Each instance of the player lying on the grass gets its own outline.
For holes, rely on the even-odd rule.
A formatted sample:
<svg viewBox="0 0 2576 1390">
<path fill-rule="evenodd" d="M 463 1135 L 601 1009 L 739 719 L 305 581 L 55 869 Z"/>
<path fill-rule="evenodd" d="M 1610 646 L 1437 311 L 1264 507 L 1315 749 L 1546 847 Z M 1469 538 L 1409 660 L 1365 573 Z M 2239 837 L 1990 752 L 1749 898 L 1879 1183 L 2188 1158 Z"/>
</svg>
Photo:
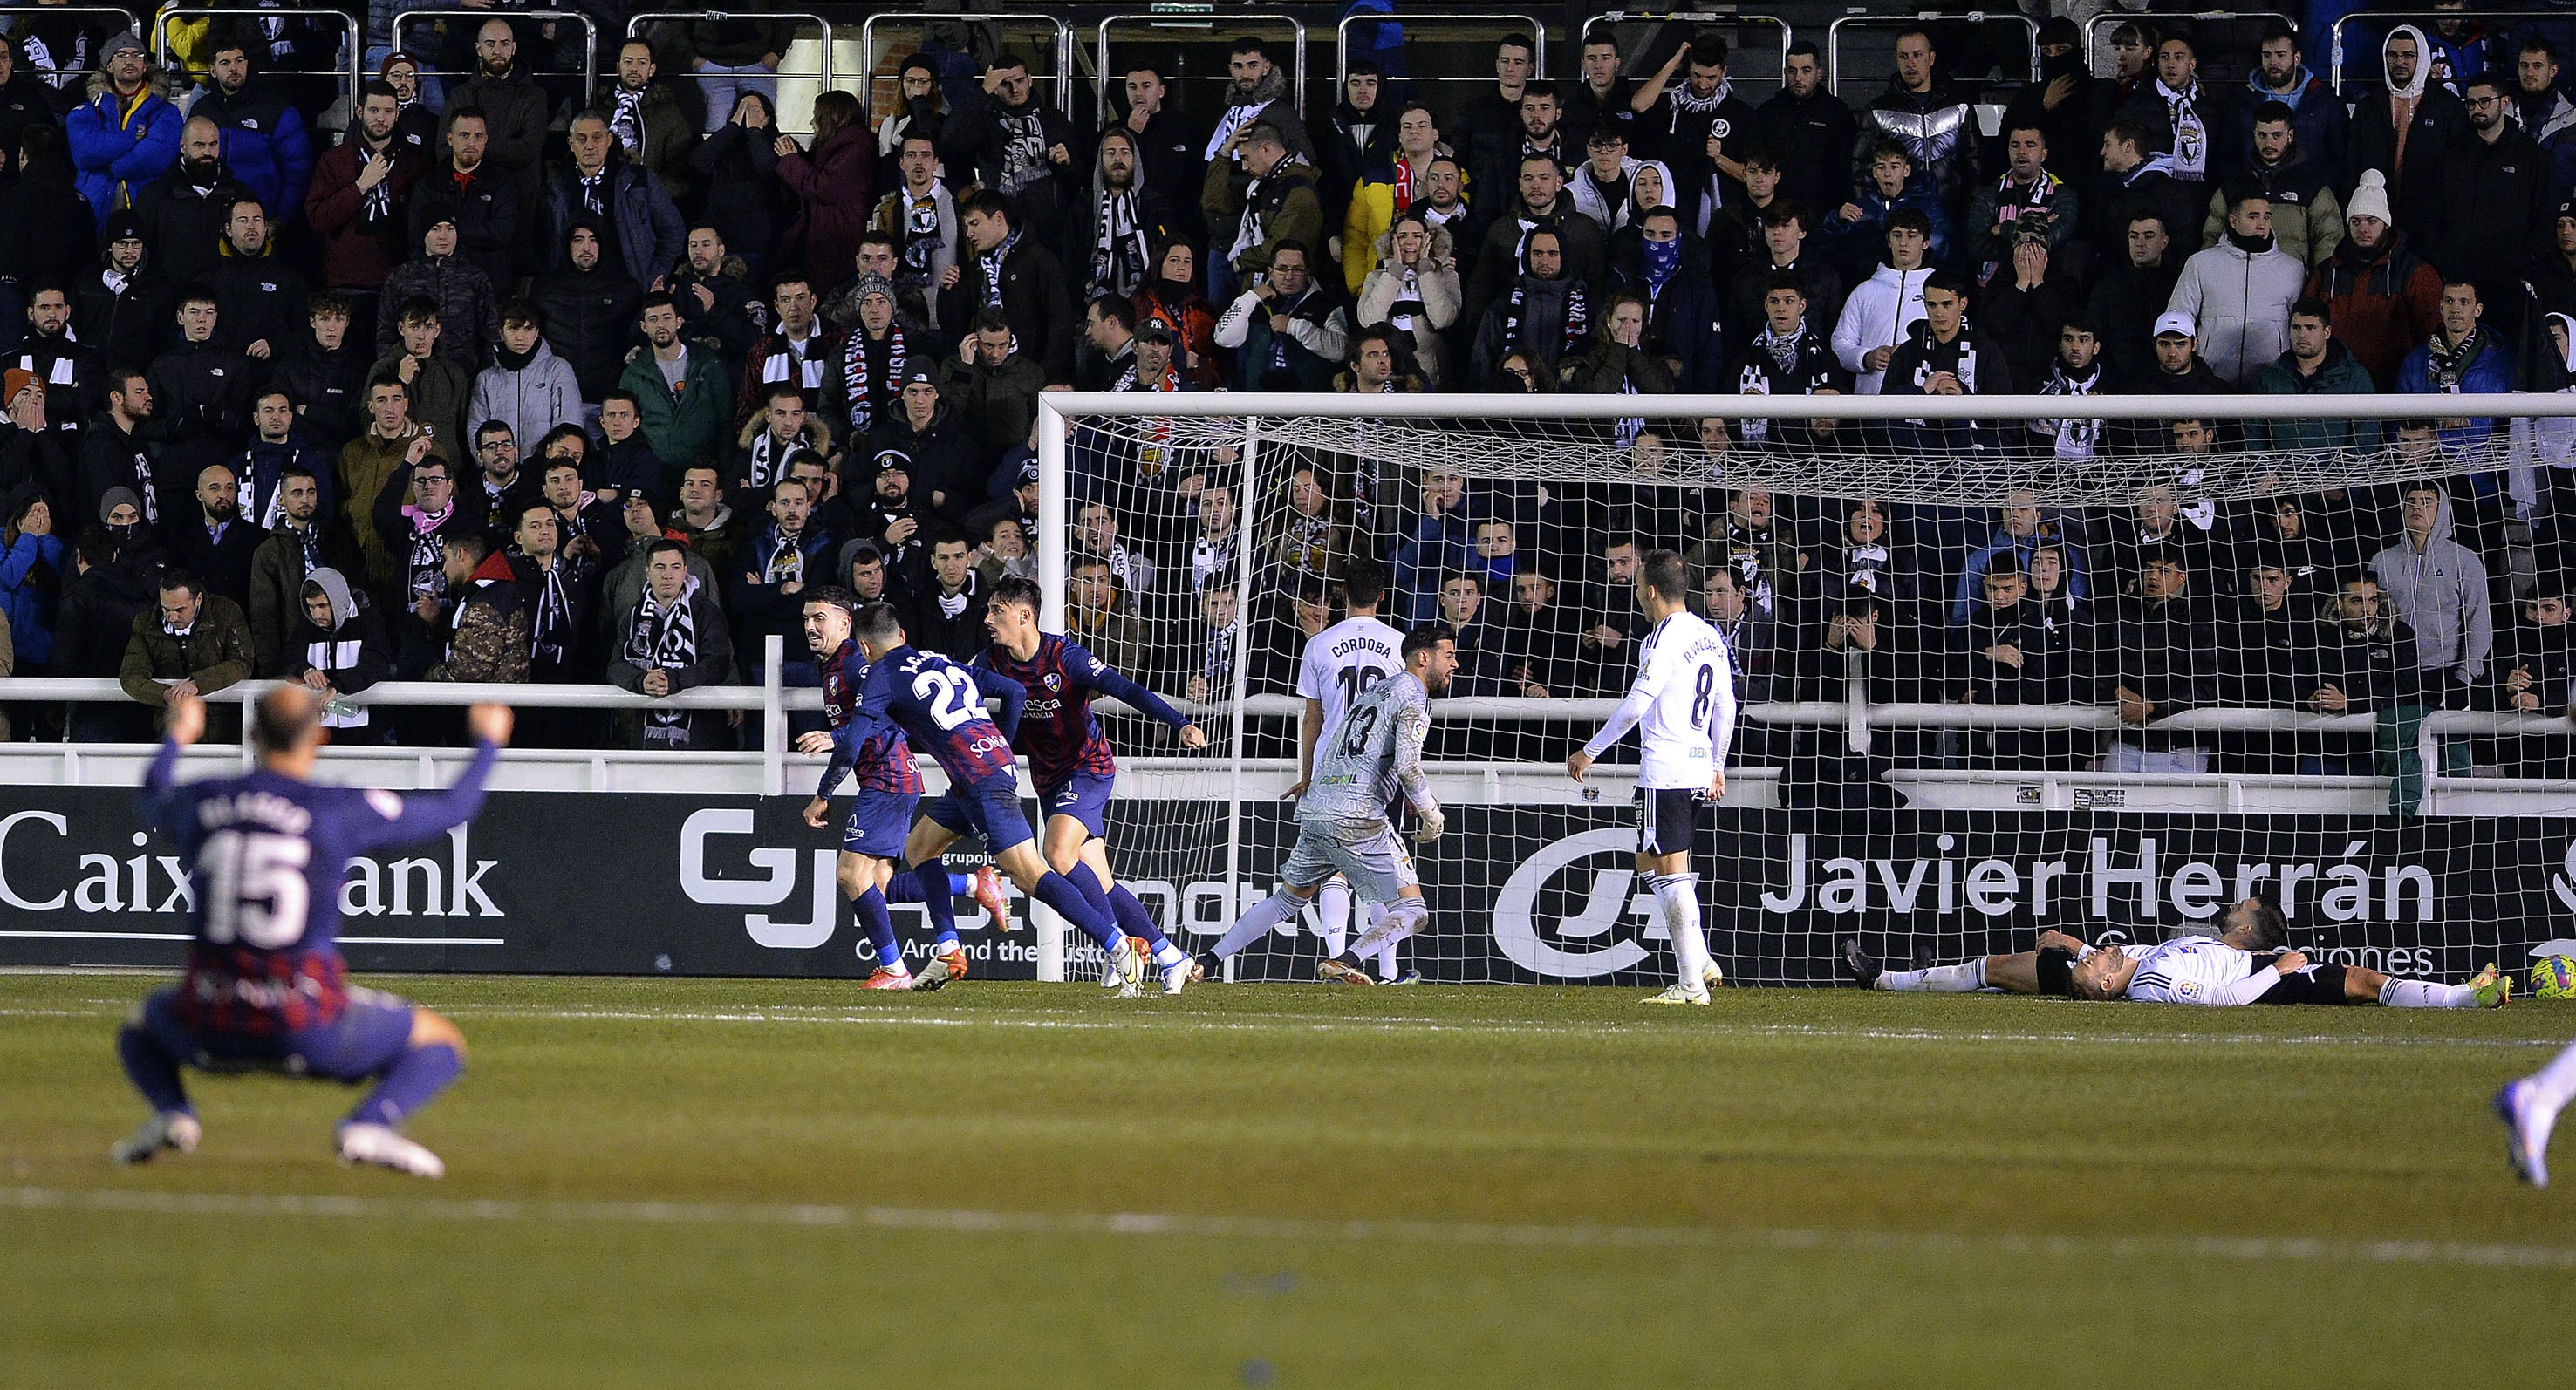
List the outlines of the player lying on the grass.
<svg viewBox="0 0 2576 1390">
<path fill-rule="evenodd" d="M 1845 940 L 1842 954 L 1847 971 L 1863 987 L 1900 992 L 1971 992 L 1991 988 L 2018 994 L 2064 997 L 2070 995 L 2073 965 L 2100 950 L 2115 950 L 2137 958 L 2155 949 L 2151 942 L 2096 948 L 2062 931 L 2043 929 L 2032 951 L 1991 955 L 1962 962 L 1904 970 L 1888 970 L 1866 953 L 1857 937 Z M 2251 895 L 2230 906 L 2221 916 L 2217 939 L 2249 952 L 2266 953 L 2283 950 L 2287 944 L 2286 920 L 2276 907 Z"/>
<path fill-rule="evenodd" d="M 1026 697 L 1023 686 L 988 671 L 971 670 L 937 654 L 911 648 L 892 605 L 873 601 L 856 611 L 852 631 L 868 662 L 856 717 L 890 722 L 938 762 L 949 781 L 949 790 L 923 810 L 903 847 L 903 856 L 924 885 L 945 880 L 945 849 L 970 831 L 982 834 L 997 866 L 1025 893 L 1053 909 L 1100 945 L 1111 961 L 1127 963 L 1123 981 L 1115 971 L 1110 982 L 1131 994 L 1136 986 L 1135 956 L 1105 900 L 1088 895 L 1045 864 L 1019 800 L 1016 760 L 1006 731 L 1016 725 Z M 940 944 L 917 984 L 935 990 L 963 973 L 964 956 L 955 947 L 953 904 L 944 894 L 928 893 L 923 901 Z M 983 701 L 989 695 L 1003 702 L 1000 722 L 988 715 Z M 1157 928 L 1147 938 L 1150 946 L 1165 945 Z"/>
<path fill-rule="evenodd" d="M 119 1162 L 143 1163 L 165 1148 L 190 1153 L 203 1133 L 180 1079 L 183 1065 L 210 1072 L 272 1071 L 291 1076 L 377 1084 L 336 1127 L 338 1156 L 432 1178 L 444 1175 L 443 1161 L 396 1128 L 462 1074 L 465 1038 L 448 1019 L 390 995 L 349 986 L 336 939 L 341 889 L 351 858 L 373 850 L 429 840 L 470 819 L 483 802 L 485 781 L 513 720 L 507 705 L 475 705 L 466 720 L 477 741 L 475 757 L 451 788 L 410 793 L 315 786 L 309 781 L 325 736 L 320 699 L 304 685 L 286 685 L 258 700 L 250 729 L 259 767 L 244 775 L 177 785 L 179 756 L 205 729 L 204 703 L 193 695 L 172 698 L 167 734 L 138 799 L 143 822 L 176 842 L 180 860 L 191 865 L 192 942 L 182 983 L 153 993 L 120 1030 L 116 1047 L 126 1073 L 154 1113 L 111 1153 Z"/>
<path fill-rule="evenodd" d="M 1567 773 L 1579 783 L 1590 766 L 1633 727 L 1638 728 L 1641 753 L 1637 789 L 1641 818 L 1636 866 L 1652 888 L 1675 952 L 1679 979 L 1646 1003 L 1706 1006 L 1710 987 L 1723 979 L 1706 946 L 1700 919 L 1697 875 L 1690 871 L 1690 856 L 1703 815 L 1725 794 L 1724 766 L 1736 713 L 1731 658 L 1718 631 L 1686 606 L 1695 585 L 1689 565 L 1673 552 L 1659 550 L 1642 557 L 1635 582 L 1636 601 L 1654 626 L 1639 648 L 1639 671 L 1627 695 L 1592 739 L 1566 761 Z"/>
<path fill-rule="evenodd" d="M 2576 1095 L 2576 1044 L 2570 1044 L 2534 1075 L 2510 1082 L 2494 1096 L 2494 1108 L 2509 1129 L 2509 1157 L 2517 1174 L 2536 1187 L 2548 1186 L 2546 1153 L 2557 1117 Z"/>
<path fill-rule="evenodd" d="M 890 901 L 922 901 L 911 872 L 900 868 L 901 852 L 923 788 L 902 730 L 886 720 L 860 717 L 857 703 L 867 669 L 864 653 L 850 634 L 856 596 L 837 585 L 808 590 L 801 610 L 807 645 L 819 656 L 828 733 L 807 734 L 798 741 L 799 752 L 830 752 L 831 757 L 804 812 L 805 823 L 818 830 L 827 826 L 830 796 L 846 776 L 858 778 L 837 862 L 837 880 L 852 904 L 854 920 L 869 939 L 878 962 L 865 987 L 877 990 L 909 989 L 915 984 L 893 930 Z M 1007 929 L 1009 918 L 988 866 L 969 884 L 997 927 Z M 936 944 L 947 980 L 965 975 L 965 956 L 953 934 Z M 908 898 L 893 897 L 897 880 L 912 890 Z"/>
<path fill-rule="evenodd" d="M 2459 985 L 2393 978 L 2368 967 L 2313 962 L 2297 950 L 2260 955 L 2211 937 L 2187 937 L 2161 942 L 2140 956 L 2112 950 L 2095 951 L 2073 967 L 2072 998 L 2225 1006 L 2257 1004 L 2380 1004 L 2404 1008 L 2500 1008 L 2510 997 L 2510 980 L 2491 965 L 2470 981 Z"/>
<path fill-rule="evenodd" d="M 1445 818 L 1421 768 L 1421 754 L 1430 721 L 1430 697 L 1445 692 L 1457 662 L 1454 631 L 1436 622 L 1414 627 L 1401 642 L 1402 671 L 1367 690 L 1326 733 L 1312 782 L 1298 803 L 1298 833 L 1277 892 L 1245 913 L 1198 965 L 1202 973 L 1215 974 L 1223 960 L 1290 920 L 1314 900 L 1323 883 L 1338 871 L 1365 901 L 1384 906 L 1386 914 L 1351 948 L 1318 963 L 1318 975 L 1324 980 L 1356 985 L 1374 984 L 1363 963 L 1367 957 L 1415 932 L 1428 918 L 1413 860 L 1389 822 L 1388 808 L 1400 794 L 1420 820 L 1417 842 L 1434 842 L 1445 829 Z"/>
<path fill-rule="evenodd" d="M 1019 683 L 1029 694 L 1011 743 L 1028 760 L 1045 818 L 1042 846 L 1046 863 L 1088 897 L 1105 902 L 1132 943 L 1153 943 L 1166 992 L 1179 993 L 1190 973 L 1190 956 L 1168 940 L 1143 904 L 1112 876 L 1105 838 L 1107 809 L 1118 773 L 1114 754 L 1089 703 L 1094 693 L 1118 700 L 1172 727 L 1183 748 L 1205 748 L 1206 734 L 1162 698 L 1106 665 L 1069 637 L 1039 631 L 1037 585 L 1013 576 L 997 583 L 987 606 L 986 626 L 992 644 L 970 664 Z M 1111 976 L 1137 973 L 1134 961 L 1110 960 Z"/>
</svg>

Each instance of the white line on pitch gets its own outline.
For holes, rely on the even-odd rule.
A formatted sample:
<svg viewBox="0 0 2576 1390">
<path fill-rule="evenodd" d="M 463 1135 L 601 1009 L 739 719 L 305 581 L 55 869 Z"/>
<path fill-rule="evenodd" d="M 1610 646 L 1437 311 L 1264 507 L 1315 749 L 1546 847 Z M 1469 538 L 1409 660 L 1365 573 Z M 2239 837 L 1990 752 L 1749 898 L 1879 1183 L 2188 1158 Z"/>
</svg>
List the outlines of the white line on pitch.
<svg viewBox="0 0 2576 1390">
<path fill-rule="evenodd" d="M 1079 1214 L 801 1204 L 358 1197 L 334 1195 L 188 1193 L 21 1187 L 0 1189 L 0 1205 L 25 1210 L 62 1210 L 180 1216 L 454 1220 L 505 1223 L 858 1227 L 982 1234 L 1168 1237 L 1551 1248 L 1766 1248 L 1795 1251 L 2046 1257 L 2160 1257 L 2248 1262 L 2346 1263 L 2576 1269 L 2576 1248 L 2432 1240 L 2352 1240 L 2213 1236 L 2091 1237 L 1815 1229 L 1761 1229 L 1231 1217 L 1160 1213 Z"/>
</svg>

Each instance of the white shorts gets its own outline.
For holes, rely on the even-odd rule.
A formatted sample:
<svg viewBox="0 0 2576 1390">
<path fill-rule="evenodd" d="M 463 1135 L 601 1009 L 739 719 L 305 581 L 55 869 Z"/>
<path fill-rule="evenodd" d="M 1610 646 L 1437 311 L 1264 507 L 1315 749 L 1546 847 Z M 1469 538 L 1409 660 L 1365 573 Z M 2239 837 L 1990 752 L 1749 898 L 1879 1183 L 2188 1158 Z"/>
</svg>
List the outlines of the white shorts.
<svg viewBox="0 0 2576 1390">
<path fill-rule="evenodd" d="M 1358 896 L 1370 903 L 1393 904 L 1406 888 L 1419 888 L 1419 879 L 1412 858 L 1392 828 L 1381 822 L 1354 824 L 1300 821 L 1298 837 L 1281 875 L 1289 885 L 1303 888 L 1319 884 L 1336 872 L 1345 876 Z"/>
</svg>

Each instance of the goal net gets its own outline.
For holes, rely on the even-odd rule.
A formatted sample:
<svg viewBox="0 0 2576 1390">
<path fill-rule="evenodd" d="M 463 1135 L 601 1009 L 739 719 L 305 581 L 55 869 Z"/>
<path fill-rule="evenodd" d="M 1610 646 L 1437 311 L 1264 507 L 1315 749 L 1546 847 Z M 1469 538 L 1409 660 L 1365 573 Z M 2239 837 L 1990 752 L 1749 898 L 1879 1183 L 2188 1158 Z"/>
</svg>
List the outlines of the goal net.
<svg viewBox="0 0 2576 1390">
<path fill-rule="evenodd" d="M 2570 744 L 2569 546 L 2576 543 L 2576 395 L 2458 396 L 2399 415 L 2391 397 L 2087 397 L 2076 420 L 2065 398 L 1052 395 L 1041 409 L 1043 619 L 1195 714 L 1211 741 L 1195 753 L 1131 713 L 1106 715 L 1123 766 L 1108 845 L 1115 871 L 1195 951 L 1273 889 L 1293 838 L 1307 646 L 1350 611 L 1343 585 L 1355 571 L 1383 576 L 1387 624 L 1446 623 L 1459 633 L 1459 671 L 1436 709 L 1427 757 L 1449 833 L 1418 851 L 1431 925 L 1373 969 L 1445 983 L 1666 983 L 1674 965 L 1634 858 L 1635 736 L 1577 784 L 1562 766 L 1626 692 L 1647 627 L 1629 582 L 1643 552 L 1674 550 L 1692 567 L 1695 607 L 1727 636 L 1741 707 L 1723 804 L 1709 814 L 1693 860 L 1713 954 L 1736 983 L 1823 983 L 1838 978 L 1844 940 L 1898 965 L 2027 948 L 2039 928 L 2126 940 L 2214 930 L 2230 902 L 2267 897 L 2314 957 L 2408 974 L 2458 975 L 2576 933 L 2576 746 Z M 1229 960 L 1233 979 L 1313 979 L 1316 961 L 1367 917 L 1329 890 L 1318 907 Z"/>
</svg>

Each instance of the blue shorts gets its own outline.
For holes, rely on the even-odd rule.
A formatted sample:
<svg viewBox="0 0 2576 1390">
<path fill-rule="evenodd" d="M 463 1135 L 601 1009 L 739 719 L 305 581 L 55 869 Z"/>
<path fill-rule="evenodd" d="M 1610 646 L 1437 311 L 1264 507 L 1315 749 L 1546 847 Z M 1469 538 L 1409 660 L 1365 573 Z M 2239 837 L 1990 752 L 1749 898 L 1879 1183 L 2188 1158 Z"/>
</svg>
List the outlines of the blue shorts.
<svg viewBox="0 0 2576 1390">
<path fill-rule="evenodd" d="M 954 786 L 928 807 L 928 817 L 935 823 L 961 836 L 980 832 L 990 853 L 997 856 L 1020 844 L 1033 840 L 1035 835 L 1020 804 L 1016 778 L 996 776 L 980 786 L 961 788 Z"/>
<path fill-rule="evenodd" d="M 346 1007 L 333 1023 L 264 1038 L 190 1031 L 178 1017 L 178 987 L 157 991 L 144 1005 L 143 1026 L 167 1050 L 205 1071 L 261 1070 L 347 1082 L 362 1081 L 381 1074 L 407 1051 L 413 1023 L 414 1006 L 399 997 L 363 988 L 349 988 Z"/>
<path fill-rule="evenodd" d="M 1111 798 L 1115 776 L 1077 770 L 1063 780 L 1040 789 L 1040 801 L 1047 817 L 1070 816 L 1078 820 L 1092 838 L 1105 836 L 1106 808 Z"/>
<path fill-rule="evenodd" d="M 917 808 L 919 795 L 862 789 L 853 795 L 842 838 L 842 850 L 891 862 L 899 860 Z"/>
</svg>

